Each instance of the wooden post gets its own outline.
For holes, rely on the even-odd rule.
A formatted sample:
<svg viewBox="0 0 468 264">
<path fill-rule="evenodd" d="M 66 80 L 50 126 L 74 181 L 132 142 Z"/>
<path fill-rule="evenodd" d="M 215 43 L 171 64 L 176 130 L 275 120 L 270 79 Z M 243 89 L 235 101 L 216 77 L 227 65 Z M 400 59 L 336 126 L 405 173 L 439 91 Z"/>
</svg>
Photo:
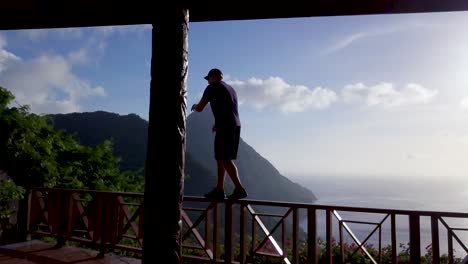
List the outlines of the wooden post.
<svg viewBox="0 0 468 264">
<path fill-rule="evenodd" d="M 317 210 L 314 208 L 308 208 L 308 212 L 307 213 L 308 217 L 308 221 L 307 223 L 308 225 L 307 230 L 308 252 L 308 262 L 306 263 L 313 264 L 317 264 L 318 262 L 318 252 L 317 231 Z"/>
<path fill-rule="evenodd" d="M 433 255 L 432 259 L 432 263 L 440 263 L 440 254 L 439 235 L 439 221 L 437 216 L 431 216 L 431 223 L 432 243 L 432 251 Z"/>
<path fill-rule="evenodd" d="M 145 193 L 144 202 L 145 212 L 143 252 L 143 263 L 147 264 L 160 263 L 181 263 L 181 210 L 183 195 L 186 136 L 186 86 L 188 67 L 188 26 L 189 20 L 188 9 L 175 4 L 164 9 L 161 5 L 157 6 L 152 32 L 152 50 L 150 96 L 148 137 L 145 176 Z"/>
<path fill-rule="evenodd" d="M 329 208 L 327 211 L 326 209 L 326 257 L 325 262 L 328 263 L 333 263 L 332 254 L 332 212 Z"/>
<path fill-rule="evenodd" d="M 413 214 L 409 216 L 410 238 L 410 263 L 413 264 L 417 264 L 421 263 L 421 259 L 420 236 L 420 219 L 419 215 L 415 214 Z"/>
<path fill-rule="evenodd" d="M 234 239 L 233 235 L 234 231 L 233 226 L 233 205 L 232 201 L 227 201 L 225 204 L 225 241 L 224 245 L 225 249 L 225 253 L 224 262 L 227 263 L 232 263 L 234 258 L 233 253 L 233 249 Z"/>
<path fill-rule="evenodd" d="M 293 221 L 292 240 L 292 263 L 297 264 L 299 263 L 299 240 L 298 242 L 299 234 L 299 209 L 297 208 L 293 208 Z M 283 248 L 283 254 L 288 255 L 284 252 L 286 248 Z"/>
</svg>

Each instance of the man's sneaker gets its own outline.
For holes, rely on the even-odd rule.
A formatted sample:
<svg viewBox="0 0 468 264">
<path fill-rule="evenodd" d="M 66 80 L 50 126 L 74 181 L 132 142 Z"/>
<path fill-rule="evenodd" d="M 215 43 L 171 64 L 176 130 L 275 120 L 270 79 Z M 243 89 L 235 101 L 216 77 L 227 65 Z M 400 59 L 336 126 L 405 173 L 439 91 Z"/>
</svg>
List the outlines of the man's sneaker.
<svg viewBox="0 0 468 264">
<path fill-rule="evenodd" d="M 248 195 L 244 188 L 236 188 L 231 195 L 228 196 L 228 199 L 235 200 L 241 199 L 247 197 Z"/>
<path fill-rule="evenodd" d="M 211 191 L 205 194 L 204 193 L 204 197 L 209 199 L 212 200 L 222 200 L 226 198 L 226 196 L 224 192 L 224 190 L 221 190 L 217 188 L 213 188 Z"/>
</svg>

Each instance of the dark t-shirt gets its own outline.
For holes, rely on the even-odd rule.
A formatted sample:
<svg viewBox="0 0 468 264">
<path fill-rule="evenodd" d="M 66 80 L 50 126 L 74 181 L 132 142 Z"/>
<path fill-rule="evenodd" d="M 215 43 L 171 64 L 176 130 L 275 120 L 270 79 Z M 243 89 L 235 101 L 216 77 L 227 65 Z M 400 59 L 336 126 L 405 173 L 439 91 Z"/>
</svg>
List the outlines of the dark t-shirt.
<svg viewBox="0 0 468 264">
<path fill-rule="evenodd" d="M 238 111 L 238 107 L 237 94 L 235 90 L 229 85 L 222 81 L 220 82 L 211 84 L 207 86 L 202 96 L 207 99 L 210 103 L 211 107 L 215 120 L 215 126 L 219 128 L 224 127 L 230 127 L 241 126 Z"/>
</svg>

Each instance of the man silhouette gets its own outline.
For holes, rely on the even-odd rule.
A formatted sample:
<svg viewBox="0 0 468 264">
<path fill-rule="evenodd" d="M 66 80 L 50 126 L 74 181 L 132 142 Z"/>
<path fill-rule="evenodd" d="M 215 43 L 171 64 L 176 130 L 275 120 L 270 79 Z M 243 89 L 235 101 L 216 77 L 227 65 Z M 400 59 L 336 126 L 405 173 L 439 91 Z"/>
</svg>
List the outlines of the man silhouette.
<svg viewBox="0 0 468 264">
<path fill-rule="evenodd" d="M 247 197 L 247 193 L 241 184 L 236 165 L 233 161 L 237 156 L 241 128 L 238 110 L 237 95 L 236 91 L 222 80 L 223 76 L 221 70 L 214 68 L 209 71 L 208 75 L 204 77 L 209 83 L 205 89 L 203 95 L 198 104 L 194 104 L 191 109 L 192 111 L 201 112 L 209 102 L 215 119 L 215 124 L 212 131 L 216 133 L 215 137 L 214 148 L 215 158 L 217 162 L 217 186 L 203 196 L 207 198 L 212 199 L 222 199 L 226 198 L 224 190 L 224 180 L 225 172 L 227 172 L 235 186 L 233 193 L 227 199 L 241 199 Z"/>
</svg>

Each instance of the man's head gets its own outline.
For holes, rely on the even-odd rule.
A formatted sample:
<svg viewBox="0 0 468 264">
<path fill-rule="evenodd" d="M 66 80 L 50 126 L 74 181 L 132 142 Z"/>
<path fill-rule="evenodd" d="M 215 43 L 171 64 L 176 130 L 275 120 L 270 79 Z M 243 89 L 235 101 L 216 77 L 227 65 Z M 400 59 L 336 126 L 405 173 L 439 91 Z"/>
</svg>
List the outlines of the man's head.
<svg viewBox="0 0 468 264">
<path fill-rule="evenodd" d="M 214 68 L 209 71 L 209 73 L 203 78 L 206 79 L 210 84 L 212 83 L 221 81 L 223 77 L 222 71 L 216 68 Z"/>
</svg>

